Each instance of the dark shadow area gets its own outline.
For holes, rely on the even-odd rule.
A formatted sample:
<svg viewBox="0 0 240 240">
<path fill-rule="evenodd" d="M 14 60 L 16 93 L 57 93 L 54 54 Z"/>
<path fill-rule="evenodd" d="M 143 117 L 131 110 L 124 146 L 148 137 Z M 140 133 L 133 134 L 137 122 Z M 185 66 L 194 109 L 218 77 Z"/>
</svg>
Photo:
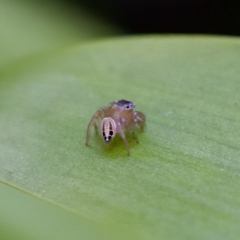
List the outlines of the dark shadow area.
<svg viewBox="0 0 240 240">
<path fill-rule="evenodd" d="M 187 0 L 183 1 L 175 0 L 123 0 L 119 1 L 109 0 L 74 0 L 70 1 L 62 0 L 66 5 L 72 5 L 76 8 L 83 5 L 92 10 L 114 24 L 118 25 L 128 33 L 198 33 L 217 34 L 240 35 L 240 1 L 215 0 L 211 1 L 203 0 Z"/>
</svg>

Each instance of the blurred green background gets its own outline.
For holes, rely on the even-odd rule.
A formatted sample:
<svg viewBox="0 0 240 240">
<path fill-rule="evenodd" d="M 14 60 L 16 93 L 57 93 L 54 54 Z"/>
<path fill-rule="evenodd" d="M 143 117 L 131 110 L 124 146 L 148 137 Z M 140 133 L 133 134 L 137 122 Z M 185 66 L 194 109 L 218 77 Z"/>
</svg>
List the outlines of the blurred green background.
<svg viewBox="0 0 240 240">
<path fill-rule="evenodd" d="M 239 167 L 240 155 L 239 134 L 240 41 L 238 37 L 199 35 L 167 35 L 163 34 L 141 35 L 139 33 L 220 33 L 237 34 L 238 18 L 228 27 L 216 28 L 217 18 L 211 23 L 210 13 L 220 14 L 225 6 L 225 21 L 231 9 L 234 17 L 236 9 L 230 2 L 227 6 L 223 3 L 212 2 L 203 21 L 196 12 L 200 3 L 193 6 L 186 1 L 182 4 L 192 10 L 191 18 L 198 19 L 190 23 L 188 18 L 183 18 L 184 12 L 172 18 L 180 3 L 159 1 L 156 6 L 152 0 L 146 9 L 146 2 L 76 1 L 0 1 L 0 212 L 0 239 L 239 239 L 240 212 Z M 85 147 L 85 134 L 87 125 L 96 110 L 114 100 L 123 98 L 134 101 L 138 109 L 147 115 L 147 126 L 144 133 L 139 134 L 139 145 L 128 134 L 131 156 L 127 156 L 125 147 L 118 136 L 108 148 L 92 133 L 91 147 Z M 213 28 L 196 28 L 200 22 Z M 158 16 L 164 17 L 164 26 Z M 179 25 L 174 24 L 177 18 Z"/>
</svg>

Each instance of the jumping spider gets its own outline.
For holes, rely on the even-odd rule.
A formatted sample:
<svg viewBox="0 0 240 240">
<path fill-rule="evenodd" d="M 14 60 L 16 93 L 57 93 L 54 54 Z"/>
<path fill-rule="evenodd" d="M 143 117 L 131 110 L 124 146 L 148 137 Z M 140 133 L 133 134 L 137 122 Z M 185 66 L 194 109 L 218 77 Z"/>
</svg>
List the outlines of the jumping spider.
<svg viewBox="0 0 240 240">
<path fill-rule="evenodd" d="M 125 131 L 129 131 L 132 135 L 134 139 L 138 142 L 137 138 L 133 131 L 134 127 L 137 126 L 142 130 L 143 130 L 145 123 L 146 119 L 145 115 L 141 112 L 132 110 L 137 106 L 132 102 L 123 99 L 119 100 L 109 103 L 108 107 L 103 107 L 98 110 L 93 116 L 89 124 L 87 129 L 86 140 L 86 145 L 89 145 L 90 134 L 90 130 L 93 125 L 97 133 L 100 120 L 101 122 L 100 127 L 102 136 L 105 142 L 108 143 L 113 139 L 116 133 L 118 133 L 121 135 L 127 150 L 129 156 L 130 154 L 129 149 L 129 145 L 125 135 Z"/>
</svg>

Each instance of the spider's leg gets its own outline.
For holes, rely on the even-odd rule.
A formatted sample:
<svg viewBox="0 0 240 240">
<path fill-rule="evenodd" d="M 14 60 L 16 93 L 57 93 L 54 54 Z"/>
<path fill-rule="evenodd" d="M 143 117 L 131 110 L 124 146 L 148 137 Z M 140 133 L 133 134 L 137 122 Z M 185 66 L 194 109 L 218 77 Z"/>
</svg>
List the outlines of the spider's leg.
<svg viewBox="0 0 240 240">
<path fill-rule="evenodd" d="M 135 124 L 136 124 L 141 128 L 139 129 L 143 130 L 145 126 L 146 118 L 145 116 L 142 112 L 136 111 L 134 113 L 134 120 Z"/>
<path fill-rule="evenodd" d="M 121 129 L 120 134 L 123 140 L 128 153 L 128 156 L 130 156 L 129 146 L 128 142 L 126 138 L 126 136 L 123 130 L 122 131 Z"/>
<path fill-rule="evenodd" d="M 95 133 L 98 134 L 98 126 L 95 119 L 94 123 Z"/>
<path fill-rule="evenodd" d="M 86 145 L 89 145 L 90 134 L 90 130 L 93 125 L 94 127 L 96 132 L 97 132 L 97 128 L 98 128 L 97 124 L 97 120 L 98 122 L 101 118 L 103 114 L 104 116 L 103 112 L 103 108 L 102 108 L 98 110 L 93 116 L 88 126 L 86 136 Z"/>
<path fill-rule="evenodd" d="M 131 133 L 136 142 L 139 143 L 139 142 L 138 138 L 134 132 L 133 130 Z"/>
</svg>

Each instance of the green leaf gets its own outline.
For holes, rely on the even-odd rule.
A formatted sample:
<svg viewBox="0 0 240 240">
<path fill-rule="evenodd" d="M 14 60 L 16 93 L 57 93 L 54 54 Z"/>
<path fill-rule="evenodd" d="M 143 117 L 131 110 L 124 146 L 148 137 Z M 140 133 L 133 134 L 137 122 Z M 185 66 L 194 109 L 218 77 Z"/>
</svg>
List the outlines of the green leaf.
<svg viewBox="0 0 240 240">
<path fill-rule="evenodd" d="M 125 38 L 99 42 L 68 48 L 40 58 L 33 57 L 3 72 L 1 76 L 2 82 L 0 90 L 0 177 L 1 181 L 50 203 L 63 208 L 70 214 L 76 215 L 92 229 L 98 228 L 105 233 L 125 239 L 238 239 L 240 235 L 240 189 L 240 143 L 239 82 L 240 70 L 240 42 L 239 38 L 157 36 L 145 37 Z M 136 109 L 145 113 L 147 117 L 147 124 L 145 132 L 138 135 L 140 143 L 138 145 L 128 134 L 131 156 L 127 156 L 126 150 L 120 137 L 116 138 L 110 146 L 106 147 L 100 137 L 92 134 L 91 147 L 85 147 L 85 137 L 87 125 L 96 110 L 114 100 L 122 98 L 133 101 L 137 105 Z"/>
<path fill-rule="evenodd" d="M 10 240 L 18 239 L 16 240 L 49 239 L 92 239 L 108 238 L 109 234 L 101 231 L 97 226 L 91 225 L 84 219 L 72 213 L 41 200 L 3 184 L 0 182 L 0 194 L 1 198 L 0 203 L 0 211 L 1 215 L 0 220 L 0 227 L 1 239 Z"/>
</svg>

